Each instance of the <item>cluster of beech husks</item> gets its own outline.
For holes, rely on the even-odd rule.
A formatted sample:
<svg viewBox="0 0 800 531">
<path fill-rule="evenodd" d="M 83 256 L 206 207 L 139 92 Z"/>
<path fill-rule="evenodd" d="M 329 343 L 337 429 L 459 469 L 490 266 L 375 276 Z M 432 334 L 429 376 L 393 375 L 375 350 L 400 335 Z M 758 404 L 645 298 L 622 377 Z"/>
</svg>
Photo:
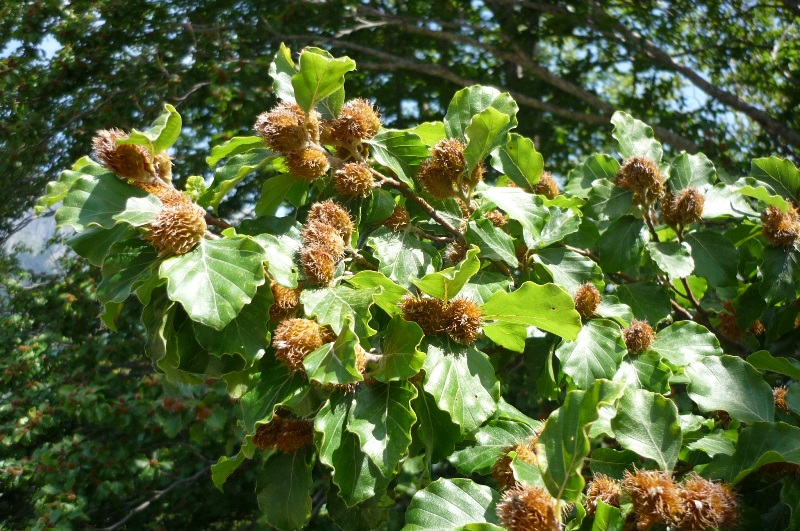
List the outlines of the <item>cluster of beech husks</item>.
<svg viewBox="0 0 800 531">
<path fill-rule="evenodd" d="M 333 280 L 337 264 L 343 259 L 345 248 L 349 246 L 353 228 L 353 223 L 347 211 L 335 202 L 328 200 L 313 204 L 307 217 L 305 227 L 302 233 L 303 246 L 300 252 L 301 263 L 308 281 L 314 284 L 327 285 Z"/>
<path fill-rule="evenodd" d="M 445 139 L 438 142 L 431 150 L 431 157 L 420 164 L 417 177 L 419 182 L 426 191 L 435 198 L 442 199 L 452 198 L 466 195 L 469 189 L 473 189 L 482 178 L 484 171 L 483 167 L 479 164 L 467 175 L 467 165 L 464 155 L 464 145 L 459 139 Z"/>
<path fill-rule="evenodd" d="M 468 299 L 458 298 L 445 302 L 437 298 L 407 295 L 400 304 L 403 318 L 408 321 L 417 322 L 425 335 L 436 335 L 445 334 L 455 341 L 462 344 L 470 344 L 477 340 L 482 332 L 482 310 L 476 303 Z"/>
<path fill-rule="evenodd" d="M 151 154 L 144 146 L 131 144 L 117 144 L 130 136 L 118 129 L 100 130 L 93 140 L 94 155 L 102 165 L 126 182 L 158 197 L 163 206 L 145 229 L 144 238 L 163 255 L 177 255 L 189 252 L 203 239 L 207 229 L 204 210 L 193 203 L 190 199 L 174 188 L 171 182 L 172 172 L 172 163 L 166 151 Z"/>
</svg>

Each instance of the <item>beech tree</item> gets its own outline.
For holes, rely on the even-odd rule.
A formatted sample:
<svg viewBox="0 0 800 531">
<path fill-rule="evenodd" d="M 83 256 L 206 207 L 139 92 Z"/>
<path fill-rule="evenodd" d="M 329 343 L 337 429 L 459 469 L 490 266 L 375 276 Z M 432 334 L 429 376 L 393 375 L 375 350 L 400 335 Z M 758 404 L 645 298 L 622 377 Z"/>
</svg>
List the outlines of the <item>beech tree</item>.
<svg viewBox="0 0 800 531">
<path fill-rule="evenodd" d="M 95 136 L 93 158 L 83 157 L 49 186 L 37 205 L 41 211 L 61 202 L 55 220 L 78 233 L 68 242 L 79 255 L 101 268 L 102 321 L 113 330 L 122 305 L 132 296 L 142 301 L 147 355 L 169 381 L 192 383 L 220 377 L 241 407 L 242 447 L 212 466 L 213 484 L 223 489 L 246 460 L 260 469 L 255 495 L 266 521 L 279 529 L 299 529 L 323 512 L 343 529 L 374 529 L 399 505 L 405 529 L 658 529 L 795 528 L 798 512 L 798 321 L 800 282 L 798 197 L 800 172 L 790 161 L 776 157 L 755 158 L 744 177 L 721 174 L 706 155 L 683 152 L 667 158 L 652 128 L 627 113 L 615 112 L 609 122 L 615 153 L 586 155 L 559 188 L 532 140 L 516 132 L 519 106 L 509 93 L 478 84 L 456 91 L 441 118 L 402 129 L 384 127 L 377 101 L 345 97 L 345 80 L 356 67 L 355 61 L 310 46 L 295 56 L 283 45 L 267 68 L 279 103 L 250 118 L 257 135 L 236 137 L 212 147 L 205 162 L 214 169 L 213 181 L 192 175 L 177 189 L 168 150 L 179 139 L 183 119 L 171 104 L 147 130 L 106 129 Z M 217 213 L 249 175 L 261 186 L 251 217 L 224 220 Z"/>
</svg>

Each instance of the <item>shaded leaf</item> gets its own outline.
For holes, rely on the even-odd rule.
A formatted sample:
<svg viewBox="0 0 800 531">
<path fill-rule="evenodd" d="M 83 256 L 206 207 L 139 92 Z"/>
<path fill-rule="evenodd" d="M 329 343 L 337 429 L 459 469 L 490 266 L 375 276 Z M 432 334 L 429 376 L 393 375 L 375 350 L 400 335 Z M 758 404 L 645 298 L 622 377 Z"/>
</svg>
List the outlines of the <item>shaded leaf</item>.
<svg viewBox="0 0 800 531">
<path fill-rule="evenodd" d="M 670 177 L 666 184 L 671 192 L 678 192 L 685 189 L 694 188 L 701 191 L 713 185 L 716 178 L 716 171 L 712 162 L 702 153 L 695 155 L 683 152 L 672 160 L 670 170 Z"/>
<path fill-rule="evenodd" d="M 691 275 L 694 269 L 694 261 L 691 255 L 691 247 L 685 242 L 650 242 L 645 245 L 651 257 L 661 271 L 674 278 L 683 278 Z"/>
<path fill-rule="evenodd" d="M 518 267 L 518 261 L 514 251 L 514 241 L 512 237 L 496 226 L 488 219 L 484 218 L 468 222 L 468 230 L 465 234 L 465 238 L 468 244 L 472 246 L 477 246 L 481 251 L 482 257 L 486 259 L 502 261 L 508 264 L 512 267 Z"/>
<path fill-rule="evenodd" d="M 272 88 L 278 98 L 283 101 L 295 102 L 294 89 L 292 85 L 292 77 L 297 73 L 290 49 L 282 42 L 279 49 L 269 67 L 269 74 L 273 81 Z"/>
<path fill-rule="evenodd" d="M 558 247 L 552 247 L 541 250 L 532 256 L 535 261 L 544 265 L 552 275 L 554 283 L 564 287 L 570 292 L 574 292 L 580 285 L 586 282 L 600 282 L 604 279 L 602 271 L 592 259 L 567 249 Z"/>
<path fill-rule="evenodd" d="M 767 158 L 758 158 L 751 161 L 751 175 L 760 182 L 766 185 L 779 195 L 788 201 L 795 202 L 798 200 L 798 191 L 800 191 L 800 172 L 790 160 L 781 159 L 775 156 Z"/>
<path fill-rule="evenodd" d="M 288 368 L 272 356 L 266 356 L 260 361 L 258 372 L 252 373 L 252 379 L 257 383 L 241 397 L 244 425 L 248 432 L 253 432 L 257 423 L 267 423 L 272 419 L 274 411 L 280 405 L 292 404 L 304 395 L 308 387 L 304 376 L 299 373 L 291 373 Z"/>
<path fill-rule="evenodd" d="M 603 270 L 609 272 L 626 271 L 639 265 L 642 253 L 649 238 L 648 231 L 643 220 L 630 216 L 624 216 L 613 222 L 601 236 L 598 242 L 599 263 Z"/>
<path fill-rule="evenodd" d="M 419 324 L 407 321 L 397 314 L 392 317 L 386 328 L 386 334 L 381 347 L 381 357 L 371 375 L 380 382 L 387 382 L 392 380 L 407 379 L 417 374 L 423 365 L 426 354 L 417 349 L 424 336 Z"/>
<path fill-rule="evenodd" d="M 762 277 L 760 285 L 760 292 L 769 303 L 788 302 L 795 300 L 800 294 L 800 254 L 792 249 L 787 249 L 768 247 L 763 250 L 762 257 L 763 261 L 759 266 L 759 271 Z"/>
<path fill-rule="evenodd" d="M 721 234 L 708 231 L 693 232 L 686 236 L 685 240 L 691 247 L 691 252 L 695 265 L 694 274 L 706 279 L 711 287 L 727 286 L 735 284 L 739 259 L 738 251 L 730 241 Z"/>
<path fill-rule="evenodd" d="M 448 461 L 453 464 L 460 473 L 467 475 L 478 473 L 484 475 L 491 473 L 491 469 L 497 460 L 507 452 L 509 447 L 513 447 L 519 443 L 526 442 L 535 434 L 535 429 L 525 424 L 517 422 L 504 420 L 492 420 L 480 427 L 473 434 L 474 440 L 468 446 L 457 451 L 448 457 Z M 536 428 L 540 427 L 541 423 L 536 422 Z"/>
<path fill-rule="evenodd" d="M 352 318 L 346 317 L 343 328 L 334 342 L 325 344 L 307 355 L 303 361 L 303 364 L 309 379 L 315 381 L 323 386 L 330 385 L 342 385 L 362 381 L 363 378 L 357 367 L 357 357 L 356 348 L 360 348 L 358 345 L 359 339 L 351 330 Z"/>
<path fill-rule="evenodd" d="M 628 305 L 631 309 L 635 317 L 641 320 L 647 320 L 654 327 L 663 319 L 667 318 L 670 314 L 671 310 L 671 305 L 668 293 L 662 288 L 653 282 L 638 282 L 617 286 L 615 293 L 619 298 L 620 301 Z"/>
<path fill-rule="evenodd" d="M 302 450 L 292 453 L 275 452 L 262 467 L 257 480 L 256 493 L 260 509 L 269 524 L 281 530 L 291 530 L 300 529 L 304 527 L 311 515 L 312 502 L 310 492 L 313 485 L 312 473 L 307 451 Z"/>
</svg>

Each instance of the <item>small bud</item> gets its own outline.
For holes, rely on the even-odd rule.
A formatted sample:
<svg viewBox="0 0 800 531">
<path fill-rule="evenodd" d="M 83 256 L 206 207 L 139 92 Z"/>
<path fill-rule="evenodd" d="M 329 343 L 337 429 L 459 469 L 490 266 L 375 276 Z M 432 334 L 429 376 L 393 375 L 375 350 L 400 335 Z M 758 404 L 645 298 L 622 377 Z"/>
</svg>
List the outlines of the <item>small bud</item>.
<svg viewBox="0 0 800 531">
<path fill-rule="evenodd" d="M 285 419 L 275 414 L 269 423 L 259 425 L 253 437 L 253 444 L 260 449 L 278 449 L 285 453 L 293 453 L 313 443 L 313 422 L 305 419 Z"/>
<path fill-rule="evenodd" d="M 579 313 L 582 319 L 588 319 L 593 316 L 601 301 L 601 296 L 595 285 L 589 282 L 580 285 L 576 291 L 574 298 L 576 311 Z"/>
<path fill-rule="evenodd" d="M 515 452 L 517 458 L 527 463 L 533 464 L 538 466 L 538 456 L 534 448 L 539 435 L 535 435 L 527 440 L 505 448 L 501 453 L 499 458 L 492 467 L 492 474 L 501 492 L 502 491 L 517 485 L 511 465 L 513 460 L 508 454 L 512 451 Z"/>
<path fill-rule="evenodd" d="M 275 350 L 275 356 L 281 361 L 293 372 L 304 371 L 303 361 L 308 354 L 325 344 L 333 341 L 335 337 L 329 329 L 320 325 L 316 321 L 302 318 L 291 318 L 281 322 L 275 330 L 272 346 Z"/>
<path fill-rule="evenodd" d="M 368 100 L 359 98 L 346 102 L 342 108 L 338 117 L 333 122 L 331 126 L 331 135 L 338 141 L 345 144 L 349 144 L 359 140 L 368 140 L 375 136 L 379 131 L 381 124 L 381 117 L 374 107 Z"/>
<path fill-rule="evenodd" d="M 773 388 L 773 394 L 775 406 L 780 409 L 788 413 L 789 409 L 786 400 L 787 388 L 781 386 Z"/>
<path fill-rule="evenodd" d="M 327 200 L 322 202 L 314 203 L 311 208 L 307 217 L 307 222 L 318 221 L 336 228 L 339 233 L 346 244 L 349 244 L 354 227 L 353 223 L 347 211 L 338 204 L 330 200 Z"/>
<path fill-rule="evenodd" d="M 444 319 L 446 323 L 446 331 L 451 338 L 455 341 L 462 344 L 470 344 L 477 340 L 482 333 L 482 310 L 475 302 L 465 299 L 454 299 L 448 302 L 444 310 Z"/>
<path fill-rule="evenodd" d="M 337 194 L 346 197 L 367 197 L 371 192 L 373 187 L 374 181 L 373 177 L 368 166 L 358 163 L 348 163 L 334 173 L 334 187 Z"/>
<path fill-rule="evenodd" d="M 548 199 L 553 199 L 559 195 L 558 187 L 550 172 L 544 171 L 541 176 L 540 179 L 534 188 L 534 193 L 545 196 Z"/>
<path fill-rule="evenodd" d="M 632 354 L 640 354 L 650 348 L 655 338 L 654 331 L 647 321 L 641 321 L 633 319 L 629 327 L 623 331 L 624 340 L 629 353 Z"/>
<path fill-rule="evenodd" d="M 100 130 L 93 140 L 94 156 L 109 170 L 121 178 L 139 181 L 151 181 L 155 177 L 155 173 L 149 151 L 143 146 L 130 144 L 116 145 L 117 140 L 127 139 L 129 135 L 118 129 Z"/>
<path fill-rule="evenodd" d="M 484 214 L 485 218 L 490 220 L 495 227 L 501 228 L 506 225 L 507 221 L 504 215 L 500 211 L 495 209 Z"/>
<path fill-rule="evenodd" d="M 634 194 L 634 203 L 641 205 L 649 205 L 664 194 L 665 190 L 663 175 L 657 165 L 649 157 L 636 156 L 628 159 L 619 170 L 614 180 L 615 184 L 622 188 L 632 190 Z"/>
<path fill-rule="evenodd" d="M 407 226 L 410 222 L 410 217 L 408 211 L 403 207 L 399 205 L 395 205 L 392 213 L 382 224 L 393 231 L 398 231 Z"/>
<path fill-rule="evenodd" d="M 673 480 L 670 474 L 661 471 L 651 470 L 636 470 L 633 474 L 626 470 L 620 487 L 628 494 L 633 504 L 633 512 L 637 525 L 637 529 L 646 530 L 656 523 L 672 523 L 681 512 L 682 501 L 678 486 Z"/>
<path fill-rule="evenodd" d="M 291 152 L 286 156 L 286 163 L 290 173 L 296 178 L 307 181 L 312 181 L 325 174 L 328 170 L 330 166 L 326 155 L 320 149 L 314 148 L 305 149 Z"/>
<path fill-rule="evenodd" d="M 607 505 L 620 508 L 620 486 L 615 480 L 603 474 L 598 473 L 594 477 L 593 481 L 589 483 L 587 488 L 585 505 L 587 516 L 594 517 L 598 502 L 601 501 Z"/>
<path fill-rule="evenodd" d="M 318 122 L 317 113 L 313 111 L 307 122 L 305 112 L 296 104 L 283 102 L 271 111 L 259 115 L 254 127 L 258 135 L 262 137 L 267 147 L 274 151 L 286 153 L 304 149 L 310 132 L 316 129 Z"/>
<path fill-rule="evenodd" d="M 506 491 L 497 507 L 497 514 L 503 526 L 509 531 L 555 531 L 561 529 L 561 524 L 557 507 L 556 500 L 543 488 L 520 484 Z"/>
<path fill-rule="evenodd" d="M 207 229 L 205 214 L 202 209 L 187 200 L 163 207 L 149 224 L 144 235 L 145 240 L 158 250 L 160 255 L 177 255 L 184 254 L 192 250 L 203 238 Z"/>
<path fill-rule="evenodd" d="M 771 246 L 787 248 L 793 245 L 800 237 L 800 217 L 794 207 L 790 205 L 787 212 L 784 212 L 777 207 L 771 206 L 762 212 L 762 230 L 765 237 Z"/>
<path fill-rule="evenodd" d="M 721 529 L 729 529 L 734 528 L 738 520 L 738 504 L 735 495 L 728 486 L 711 482 L 692 472 L 686 479 L 683 486 L 680 490 L 680 496 L 682 500 L 682 513 L 679 519 L 671 523 L 679 529 L 691 531 L 701 531 L 714 528 Z"/>
<path fill-rule="evenodd" d="M 417 322 L 425 335 L 435 335 L 445 332 L 447 324 L 444 314 L 444 305 L 443 301 L 437 298 L 423 297 L 418 297 L 407 295 L 400 303 L 403 318 L 408 321 Z"/>
<path fill-rule="evenodd" d="M 299 296 L 302 290 L 289 288 L 283 286 L 273 281 L 269 286 L 273 295 L 274 301 L 272 305 L 269 309 L 270 320 L 278 322 L 294 316 L 299 305 Z"/>
<path fill-rule="evenodd" d="M 667 192 L 661 200 L 661 216 L 664 222 L 673 227 L 680 225 L 684 226 L 701 219 L 704 206 L 704 197 L 699 191 L 694 188 L 690 188 L 682 191 L 677 197 Z"/>
<path fill-rule="evenodd" d="M 458 240 L 447 245 L 444 254 L 445 261 L 450 264 L 455 265 L 462 261 L 466 256 L 468 249 L 466 241 L 462 240 Z"/>
</svg>

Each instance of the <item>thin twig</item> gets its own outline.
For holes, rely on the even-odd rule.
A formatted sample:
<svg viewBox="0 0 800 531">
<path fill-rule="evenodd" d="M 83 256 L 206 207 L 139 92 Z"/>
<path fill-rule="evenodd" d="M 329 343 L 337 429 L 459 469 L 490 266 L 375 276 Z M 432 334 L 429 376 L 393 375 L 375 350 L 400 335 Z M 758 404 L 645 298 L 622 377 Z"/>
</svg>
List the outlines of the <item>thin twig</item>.
<svg viewBox="0 0 800 531">
<path fill-rule="evenodd" d="M 225 221 L 221 219 L 215 218 L 210 212 L 204 212 L 204 218 L 207 224 L 219 227 L 225 229 L 233 227 L 232 225 Z"/>
<path fill-rule="evenodd" d="M 378 269 L 375 265 L 368 261 L 355 249 L 351 247 L 346 247 L 345 249 L 346 253 L 350 256 L 357 262 L 364 267 L 371 270 L 376 271 Z"/>
</svg>

